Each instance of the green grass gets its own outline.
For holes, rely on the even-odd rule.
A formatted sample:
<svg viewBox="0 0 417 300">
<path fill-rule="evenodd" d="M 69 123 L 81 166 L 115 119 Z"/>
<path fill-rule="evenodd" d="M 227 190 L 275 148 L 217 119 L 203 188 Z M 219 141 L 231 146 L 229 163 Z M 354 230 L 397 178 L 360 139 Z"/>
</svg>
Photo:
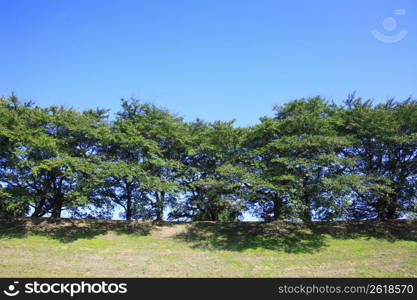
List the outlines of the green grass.
<svg viewBox="0 0 417 300">
<path fill-rule="evenodd" d="M 212 223 L 208 222 L 188 223 L 158 223 L 111 221 L 90 221 L 64 220 L 57 222 L 42 220 L 19 219 L 15 220 L 0 220 L 0 277 L 417 277 L 417 223 L 404 221 L 384 222 L 363 222 L 304 225 L 291 223 Z"/>
</svg>

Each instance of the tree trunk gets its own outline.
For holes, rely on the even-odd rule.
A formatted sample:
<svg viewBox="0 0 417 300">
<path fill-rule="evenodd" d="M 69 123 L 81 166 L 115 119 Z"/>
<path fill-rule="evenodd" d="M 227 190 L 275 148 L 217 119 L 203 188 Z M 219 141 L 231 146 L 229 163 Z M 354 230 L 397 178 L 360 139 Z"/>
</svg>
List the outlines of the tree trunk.
<svg viewBox="0 0 417 300">
<path fill-rule="evenodd" d="M 31 216 L 33 218 L 35 218 L 42 217 L 46 212 L 43 207 L 45 203 L 45 199 L 43 199 L 37 203 L 35 207 L 35 209 Z"/>
<path fill-rule="evenodd" d="M 64 195 L 62 192 L 62 187 L 65 177 L 63 176 L 59 178 L 55 173 L 51 173 L 51 178 L 52 186 L 54 191 L 54 195 L 52 199 L 52 207 L 51 218 L 53 219 L 57 219 L 61 218 L 61 214 L 64 200 Z"/>
<path fill-rule="evenodd" d="M 309 198 L 308 197 L 304 197 L 302 201 L 304 205 L 304 208 L 302 214 L 302 218 L 303 222 L 307 223 L 311 223 L 312 219 L 311 206 L 311 202 Z"/>
<path fill-rule="evenodd" d="M 125 186 L 126 184 L 126 201 L 127 199 L 126 206 L 126 220 L 130 221 L 132 218 L 133 213 L 133 209 L 132 192 L 130 183 L 126 181 Z"/>
<path fill-rule="evenodd" d="M 276 197 L 273 201 L 273 220 L 281 220 L 283 219 L 282 208 L 282 199 L 278 197 Z"/>
<path fill-rule="evenodd" d="M 391 192 L 390 197 L 388 200 L 387 214 L 386 218 L 390 220 L 390 219 L 394 219 L 398 218 L 397 207 L 398 209 L 397 200 L 400 196 L 400 189 L 397 188 L 394 193 L 392 193 Z"/>
<path fill-rule="evenodd" d="M 389 220 L 394 219 L 396 219 L 398 216 L 397 212 L 397 208 L 395 204 L 391 204 L 388 206 L 386 218 Z"/>
<path fill-rule="evenodd" d="M 126 207 L 126 220 L 130 221 L 132 218 L 132 202 L 131 197 L 128 197 Z"/>
<path fill-rule="evenodd" d="M 63 200 L 62 196 L 58 195 L 54 197 L 53 201 L 51 217 L 53 219 L 59 219 L 61 216 L 62 208 L 63 204 Z"/>
<path fill-rule="evenodd" d="M 162 221 L 163 217 L 163 211 L 165 199 L 165 193 L 163 192 L 156 192 L 156 220 L 158 221 Z"/>
<path fill-rule="evenodd" d="M 377 213 L 377 219 L 384 221 L 384 220 L 388 220 L 395 219 L 398 217 L 396 200 L 396 196 L 392 195 L 390 198 L 386 198 L 379 201 L 377 207 L 376 205 Z"/>
<path fill-rule="evenodd" d="M 378 211 L 378 215 L 377 218 L 382 221 L 396 219 L 398 216 L 397 211 L 397 207 L 395 203 L 389 202 L 389 203 L 385 205 Z"/>
</svg>

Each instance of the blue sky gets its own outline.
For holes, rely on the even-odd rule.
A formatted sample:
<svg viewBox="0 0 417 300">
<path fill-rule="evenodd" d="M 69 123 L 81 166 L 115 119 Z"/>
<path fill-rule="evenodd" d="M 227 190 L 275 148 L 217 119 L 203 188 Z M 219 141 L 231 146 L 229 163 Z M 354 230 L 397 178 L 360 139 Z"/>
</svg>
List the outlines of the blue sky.
<svg viewBox="0 0 417 300">
<path fill-rule="evenodd" d="M 360 96 L 381 101 L 391 97 L 401 99 L 411 96 L 417 97 L 417 2 L 397 0 L 351 1 L 242 1 L 225 0 L 221 1 L 102 1 L 85 0 L 81 1 L 0 0 L 0 95 L 7 96 L 13 91 L 22 99 L 31 99 L 40 105 L 61 104 L 79 109 L 105 107 L 117 112 L 121 97 L 135 97 L 167 108 L 191 120 L 198 117 L 211 121 L 236 119 L 238 125 L 244 126 L 257 123 L 260 116 L 272 114 L 272 106 L 297 98 L 320 95 L 339 102 L 355 89 Z M 406 29 L 407 35 L 397 43 L 385 43 L 375 38 L 370 32 L 375 29 L 387 36 L 393 36 Z M 396 14 L 395 9 L 406 9 L 405 14 Z"/>
</svg>

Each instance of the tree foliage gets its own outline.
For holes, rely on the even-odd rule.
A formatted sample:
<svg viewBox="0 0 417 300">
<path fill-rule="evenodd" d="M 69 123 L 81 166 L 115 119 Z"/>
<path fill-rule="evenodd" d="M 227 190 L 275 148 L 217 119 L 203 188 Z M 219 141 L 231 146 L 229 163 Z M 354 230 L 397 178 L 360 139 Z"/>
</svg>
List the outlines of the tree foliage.
<svg viewBox="0 0 417 300">
<path fill-rule="evenodd" d="M 120 112 L 112 120 L 105 109 L 88 110 L 81 112 L 60 106 L 40 107 L 31 102 L 20 102 L 14 94 L 7 98 L 0 98 L 0 215 L 61 218 L 63 211 L 68 216 L 90 218 L 112 218 L 115 213 L 124 219 L 157 220 L 167 219 L 184 220 L 233 221 L 242 219 L 246 212 L 266 221 L 281 219 L 305 221 L 339 219 L 391 219 L 417 214 L 417 101 L 410 99 L 400 102 L 392 100 L 377 104 L 351 96 L 339 106 L 319 97 L 295 100 L 283 105 L 274 107 L 274 117 L 262 117 L 259 124 L 248 127 L 236 127 L 233 121 L 221 121 L 207 122 L 200 120 L 189 122 L 155 105 L 131 100 L 122 100 Z"/>
</svg>

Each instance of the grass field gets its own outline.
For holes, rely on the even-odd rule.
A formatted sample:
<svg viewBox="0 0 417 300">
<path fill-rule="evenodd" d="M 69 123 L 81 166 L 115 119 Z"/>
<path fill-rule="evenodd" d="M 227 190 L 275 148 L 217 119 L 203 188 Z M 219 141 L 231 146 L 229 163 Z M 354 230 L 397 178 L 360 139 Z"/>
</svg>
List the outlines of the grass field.
<svg viewBox="0 0 417 300">
<path fill-rule="evenodd" d="M 374 221 L 358 222 L 317 223 L 307 226 L 301 224 L 277 222 L 269 223 L 246 222 L 240 223 L 215 223 L 207 222 L 185 223 L 163 223 L 85 220 L 65 220 L 57 221 L 22 219 L 4 220 L 0 221 L 0 277 L 7 277 L 417 277 L 417 222 L 405 221 L 378 222 Z"/>
</svg>

